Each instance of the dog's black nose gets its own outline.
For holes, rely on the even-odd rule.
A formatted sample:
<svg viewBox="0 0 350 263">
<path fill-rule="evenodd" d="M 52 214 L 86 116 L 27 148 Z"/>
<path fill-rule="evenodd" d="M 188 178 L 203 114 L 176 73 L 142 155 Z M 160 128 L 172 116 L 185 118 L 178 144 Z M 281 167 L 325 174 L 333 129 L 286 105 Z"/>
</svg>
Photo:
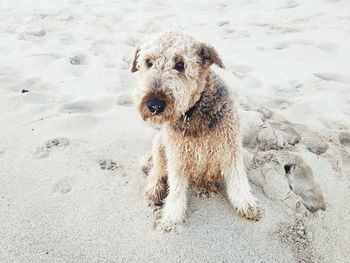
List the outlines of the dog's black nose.
<svg viewBox="0 0 350 263">
<path fill-rule="evenodd" d="M 164 100 L 158 99 L 151 99 L 147 101 L 147 106 L 150 112 L 154 114 L 158 114 L 164 111 L 165 107 L 166 104 Z"/>
</svg>

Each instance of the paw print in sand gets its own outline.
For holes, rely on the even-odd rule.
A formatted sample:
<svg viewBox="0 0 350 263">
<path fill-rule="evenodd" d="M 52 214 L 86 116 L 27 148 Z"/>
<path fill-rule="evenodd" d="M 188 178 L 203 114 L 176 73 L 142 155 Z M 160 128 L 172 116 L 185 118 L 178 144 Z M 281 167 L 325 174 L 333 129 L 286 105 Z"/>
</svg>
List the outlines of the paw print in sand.
<svg viewBox="0 0 350 263">
<path fill-rule="evenodd" d="M 69 140 L 65 138 L 56 138 L 47 141 L 44 146 L 40 147 L 37 148 L 34 154 L 35 157 L 40 158 L 47 158 L 52 150 L 56 148 L 60 148 L 65 147 L 68 145 L 69 145 Z"/>
<path fill-rule="evenodd" d="M 119 168 L 119 166 L 117 162 L 113 160 L 100 160 L 99 163 L 101 169 L 104 170 L 115 170 Z"/>
</svg>

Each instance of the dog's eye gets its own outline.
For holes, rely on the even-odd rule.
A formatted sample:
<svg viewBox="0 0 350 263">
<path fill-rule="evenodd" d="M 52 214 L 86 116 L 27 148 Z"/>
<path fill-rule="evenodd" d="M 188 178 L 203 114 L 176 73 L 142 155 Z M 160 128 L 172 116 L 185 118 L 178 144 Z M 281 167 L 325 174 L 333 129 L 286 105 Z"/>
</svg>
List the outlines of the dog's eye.
<svg viewBox="0 0 350 263">
<path fill-rule="evenodd" d="M 146 62 L 147 67 L 150 68 L 153 66 L 153 62 L 149 59 L 147 59 Z"/>
<path fill-rule="evenodd" d="M 180 72 L 184 70 L 184 63 L 182 62 L 177 62 L 174 67 L 174 69 L 175 69 Z"/>
</svg>

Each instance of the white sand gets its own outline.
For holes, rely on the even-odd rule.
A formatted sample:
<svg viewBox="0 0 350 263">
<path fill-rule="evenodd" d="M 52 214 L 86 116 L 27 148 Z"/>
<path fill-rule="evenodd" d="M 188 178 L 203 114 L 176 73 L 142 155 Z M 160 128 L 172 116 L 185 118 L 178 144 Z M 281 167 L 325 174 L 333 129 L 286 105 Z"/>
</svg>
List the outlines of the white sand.
<svg viewBox="0 0 350 263">
<path fill-rule="evenodd" d="M 350 262 L 350 44 L 350 1 L 302 0 L 212 1 L 105 1 L 100 0 L 80 1 L 19 1 L 3 0 L 0 4 L 0 262 L 296 262 L 303 259 L 307 262 Z M 149 148 L 151 139 L 155 131 L 141 120 L 129 99 L 137 77 L 128 71 L 135 44 L 143 38 L 168 28 L 182 29 L 216 46 L 227 67 L 219 72 L 240 95 L 247 165 L 255 194 L 265 208 L 265 217 L 257 223 L 242 221 L 221 194 L 207 200 L 199 199 L 191 192 L 189 218 L 177 233 L 164 234 L 153 231 L 153 214 L 143 201 L 143 189 L 146 180 L 140 170 L 139 159 Z M 312 214 L 301 203 L 326 209 Z M 30 91 L 21 94 L 22 88 Z"/>
</svg>

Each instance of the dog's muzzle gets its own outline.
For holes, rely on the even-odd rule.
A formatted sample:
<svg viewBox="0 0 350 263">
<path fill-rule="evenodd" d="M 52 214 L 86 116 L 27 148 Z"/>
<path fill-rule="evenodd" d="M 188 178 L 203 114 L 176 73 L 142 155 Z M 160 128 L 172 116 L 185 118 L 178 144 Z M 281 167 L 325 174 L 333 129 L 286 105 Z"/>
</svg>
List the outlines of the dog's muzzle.
<svg viewBox="0 0 350 263">
<path fill-rule="evenodd" d="M 153 114 L 159 114 L 164 111 L 166 104 L 164 100 L 160 99 L 151 99 L 147 101 L 147 107 L 149 111 Z"/>
</svg>

